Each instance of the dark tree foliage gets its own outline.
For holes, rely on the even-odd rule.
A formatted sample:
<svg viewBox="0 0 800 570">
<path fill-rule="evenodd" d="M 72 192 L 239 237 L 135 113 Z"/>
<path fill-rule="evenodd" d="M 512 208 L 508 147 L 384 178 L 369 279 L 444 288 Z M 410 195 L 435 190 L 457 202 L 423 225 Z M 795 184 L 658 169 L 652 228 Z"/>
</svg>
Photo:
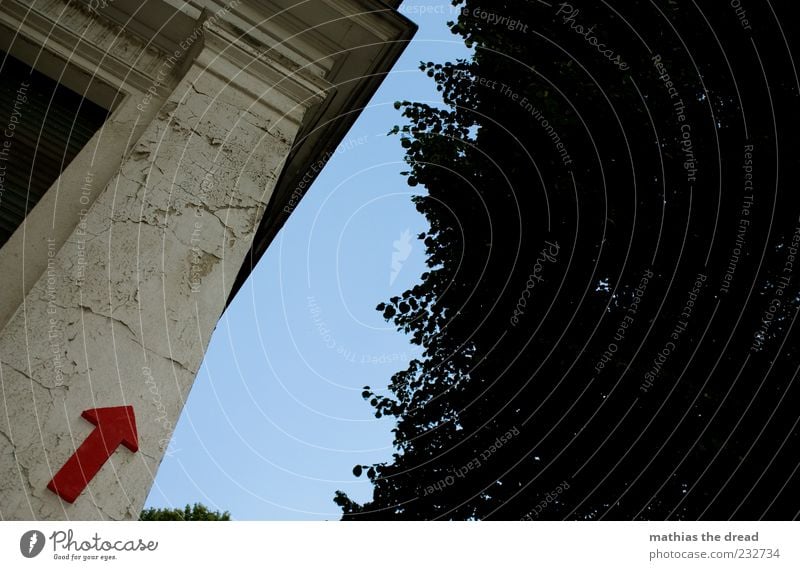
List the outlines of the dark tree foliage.
<svg viewBox="0 0 800 570">
<path fill-rule="evenodd" d="M 798 456 L 797 314 L 800 271 L 793 258 L 798 244 L 798 79 L 787 42 L 797 30 L 788 1 L 742 2 L 743 11 L 716 0 L 627 0 L 555 2 L 508 0 L 454 1 L 463 11 L 450 28 L 475 50 L 469 61 L 422 63 L 445 100 L 441 107 L 412 102 L 398 103 L 407 123 L 394 129 L 407 152 L 408 184 L 425 188 L 414 201 L 431 226 L 423 236 L 429 269 L 416 286 L 377 308 L 425 352 L 392 378 L 389 395 L 363 390 L 377 414 L 396 416 L 394 459 L 388 463 L 354 468 L 374 484 L 373 500 L 359 505 L 340 492 L 336 497 L 346 519 L 787 519 L 798 515 Z"/>
<path fill-rule="evenodd" d="M 138 520 L 145 521 L 230 521 L 231 517 L 228 511 L 222 512 L 209 510 L 206 506 L 196 502 L 194 505 L 186 505 L 184 509 L 174 508 L 155 508 L 153 507 L 143 510 Z"/>
</svg>

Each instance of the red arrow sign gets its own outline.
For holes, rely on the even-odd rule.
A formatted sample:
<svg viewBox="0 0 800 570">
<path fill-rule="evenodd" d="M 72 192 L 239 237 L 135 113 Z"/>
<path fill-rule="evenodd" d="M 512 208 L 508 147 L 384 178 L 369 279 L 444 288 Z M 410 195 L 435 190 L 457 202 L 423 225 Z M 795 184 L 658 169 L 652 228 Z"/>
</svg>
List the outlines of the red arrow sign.
<svg viewBox="0 0 800 570">
<path fill-rule="evenodd" d="M 133 406 L 128 406 L 86 409 L 81 416 L 97 426 L 47 485 L 48 488 L 69 503 L 73 503 L 121 443 L 132 452 L 138 451 L 138 437 Z"/>
</svg>

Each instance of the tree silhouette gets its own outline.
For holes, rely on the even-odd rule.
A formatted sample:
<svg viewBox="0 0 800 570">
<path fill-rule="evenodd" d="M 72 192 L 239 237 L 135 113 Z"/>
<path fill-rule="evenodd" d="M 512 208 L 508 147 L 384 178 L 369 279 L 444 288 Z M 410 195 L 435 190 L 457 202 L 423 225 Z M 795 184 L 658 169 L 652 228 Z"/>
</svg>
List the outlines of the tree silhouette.
<svg viewBox="0 0 800 570">
<path fill-rule="evenodd" d="M 413 201 L 431 226 L 423 235 L 428 269 L 415 286 L 377 308 L 425 352 L 392 377 L 387 395 L 365 387 L 363 394 L 378 416 L 396 416 L 393 461 L 354 469 L 356 477 L 365 472 L 375 488 L 372 500 L 360 505 L 339 491 L 335 499 L 346 519 L 710 519 L 795 518 L 798 507 L 785 499 L 797 492 L 797 335 L 793 327 L 798 308 L 799 185 L 792 163 L 798 144 L 798 80 L 786 39 L 795 28 L 786 1 L 747 5 L 747 13 L 714 1 L 637 0 L 569 3 L 456 0 L 461 13 L 450 29 L 475 50 L 471 60 L 420 64 L 442 94 L 443 106 L 406 101 L 396 104 L 407 123 L 394 129 L 406 151 L 408 185 L 422 189 Z"/>
</svg>

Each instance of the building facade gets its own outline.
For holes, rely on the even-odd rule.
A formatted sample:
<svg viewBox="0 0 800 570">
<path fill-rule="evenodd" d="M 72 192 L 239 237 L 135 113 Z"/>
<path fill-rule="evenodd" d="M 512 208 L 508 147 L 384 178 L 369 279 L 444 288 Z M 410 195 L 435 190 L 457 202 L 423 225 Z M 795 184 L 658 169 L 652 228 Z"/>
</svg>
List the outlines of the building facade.
<svg viewBox="0 0 800 570">
<path fill-rule="evenodd" d="M 0 4 L 0 77 L 3 115 L 0 154 L 0 519 L 137 519 L 217 322 L 228 302 L 381 83 L 415 31 L 414 25 L 397 12 L 399 1 L 355 0 L 3 0 Z"/>
</svg>

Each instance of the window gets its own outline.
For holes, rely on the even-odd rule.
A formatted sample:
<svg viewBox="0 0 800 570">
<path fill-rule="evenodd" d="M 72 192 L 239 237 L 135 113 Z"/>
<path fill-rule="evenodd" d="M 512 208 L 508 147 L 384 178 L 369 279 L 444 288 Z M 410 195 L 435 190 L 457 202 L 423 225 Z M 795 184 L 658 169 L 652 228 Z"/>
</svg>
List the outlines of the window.
<svg viewBox="0 0 800 570">
<path fill-rule="evenodd" d="M 9 54 L 0 50 L 0 156 L 0 247 L 5 244 L 31 210 L 83 147 L 106 120 L 108 111 L 32 68 Z"/>
</svg>

